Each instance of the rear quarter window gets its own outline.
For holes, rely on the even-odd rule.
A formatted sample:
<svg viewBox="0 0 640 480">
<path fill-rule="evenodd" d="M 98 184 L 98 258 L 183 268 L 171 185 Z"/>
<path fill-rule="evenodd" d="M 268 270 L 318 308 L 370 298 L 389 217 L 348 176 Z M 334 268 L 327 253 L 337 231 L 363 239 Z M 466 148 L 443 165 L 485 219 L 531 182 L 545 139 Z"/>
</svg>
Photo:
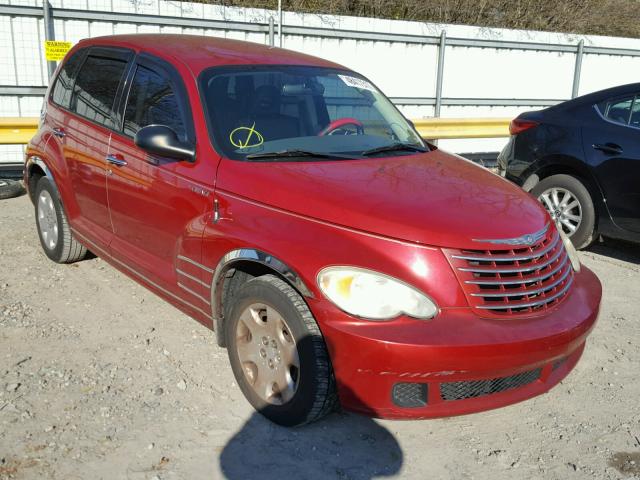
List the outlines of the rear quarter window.
<svg viewBox="0 0 640 480">
<path fill-rule="evenodd" d="M 597 107 L 600 112 L 606 119 L 618 124 L 625 125 L 629 125 L 632 110 L 637 110 L 638 106 L 634 106 L 635 96 L 631 96 L 603 101 L 598 104 Z M 637 112 L 635 116 L 639 116 Z"/>
<path fill-rule="evenodd" d="M 636 128 L 640 128 L 640 95 L 635 97 L 631 110 L 630 122 L 628 123 L 632 126 Z"/>
</svg>

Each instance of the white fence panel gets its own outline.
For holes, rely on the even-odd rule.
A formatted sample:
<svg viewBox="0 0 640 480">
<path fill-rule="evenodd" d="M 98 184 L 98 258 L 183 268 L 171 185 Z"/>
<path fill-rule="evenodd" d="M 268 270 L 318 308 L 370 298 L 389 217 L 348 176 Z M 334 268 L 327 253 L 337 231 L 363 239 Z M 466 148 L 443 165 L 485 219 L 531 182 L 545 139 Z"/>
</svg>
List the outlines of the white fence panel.
<svg viewBox="0 0 640 480">
<path fill-rule="evenodd" d="M 440 115 L 446 117 L 515 116 L 522 111 L 540 108 L 572 96 L 578 42 L 584 41 L 579 95 L 620 84 L 640 81 L 640 39 L 569 35 L 549 32 L 537 32 L 327 15 L 284 12 L 283 47 L 332 60 L 354 69 L 367 76 L 392 98 L 408 118 L 432 117 L 435 111 L 440 34 L 443 30 L 446 35 Z M 77 42 L 82 38 L 115 34 L 154 32 L 203 35 L 237 39 L 264 44 L 269 41 L 268 24 L 270 16 L 277 20 L 277 11 L 164 0 L 51 0 L 55 40 Z M 44 29 L 41 0 L 8 0 L 0 4 L 0 41 L 4 47 L 0 52 L 0 116 L 37 116 L 41 102 L 39 94 L 47 83 L 48 72 L 43 53 Z M 442 140 L 440 146 L 457 152 L 496 151 L 502 149 L 505 139 Z M 22 148 L 0 147 L 0 161 L 20 161 Z M 75 9 L 85 16 L 70 15 L 68 9 Z M 126 14 L 115 18 L 105 16 Z"/>
</svg>

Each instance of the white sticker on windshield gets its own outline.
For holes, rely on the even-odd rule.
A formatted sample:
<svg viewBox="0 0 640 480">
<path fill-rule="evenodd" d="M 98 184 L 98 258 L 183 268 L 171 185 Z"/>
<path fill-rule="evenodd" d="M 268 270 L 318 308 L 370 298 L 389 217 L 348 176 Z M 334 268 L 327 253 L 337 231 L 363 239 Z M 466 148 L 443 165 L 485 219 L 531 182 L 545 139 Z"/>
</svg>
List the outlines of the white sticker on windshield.
<svg viewBox="0 0 640 480">
<path fill-rule="evenodd" d="M 351 87 L 367 90 L 374 92 L 377 91 L 373 85 L 367 81 L 360 78 L 344 75 L 338 74 L 338 77 L 347 85 Z"/>
</svg>

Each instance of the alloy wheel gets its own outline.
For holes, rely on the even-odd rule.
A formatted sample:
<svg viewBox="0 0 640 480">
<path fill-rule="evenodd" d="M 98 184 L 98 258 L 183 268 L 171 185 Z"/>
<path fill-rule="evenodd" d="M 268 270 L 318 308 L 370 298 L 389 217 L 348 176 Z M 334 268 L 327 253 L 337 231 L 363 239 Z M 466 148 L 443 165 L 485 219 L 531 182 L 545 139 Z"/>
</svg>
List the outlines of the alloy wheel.
<svg viewBox="0 0 640 480">
<path fill-rule="evenodd" d="M 542 203 L 558 226 L 570 237 L 577 231 L 581 224 L 582 220 L 582 209 L 580 203 L 574 194 L 565 188 L 555 187 L 546 190 L 539 195 L 538 199 Z"/>
<path fill-rule="evenodd" d="M 261 303 L 252 303 L 240 315 L 236 330 L 236 348 L 243 371 L 248 383 L 257 395 L 263 400 L 271 404 L 278 405 L 285 404 L 293 398 L 299 383 L 300 362 L 295 340 L 288 325 L 282 315 L 271 306 Z"/>
<path fill-rule="evenodd" d="M 37 217 L 39 227 L 43 242 L 47 249 L 54 250 L 58 241 L 58 224 L 57 215 L 54 203 L 50 193 L 46 190 L 41 190 L 38 200 Z"/>
</svg>

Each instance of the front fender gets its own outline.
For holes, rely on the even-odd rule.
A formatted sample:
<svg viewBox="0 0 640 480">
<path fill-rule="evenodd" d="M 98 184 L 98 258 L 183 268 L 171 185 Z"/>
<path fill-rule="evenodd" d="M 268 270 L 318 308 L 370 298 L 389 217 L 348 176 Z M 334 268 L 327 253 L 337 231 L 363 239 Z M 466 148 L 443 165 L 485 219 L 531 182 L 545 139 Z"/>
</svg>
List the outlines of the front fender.
<svg viewBox="0 0 640 480">
<path fill-rule="evenodd" d="M 219 284 L 228 270 L 237 261 L 253 261 L 269 267 L 289 281 L 305 298 L 321 327 L 324 320 L 344 319 L 344 315 L 324 297 L 317 284 L 317 273 L 325 267 L 338 265 L 355 266 L 380 272 L 399 279 L 426 293 L 442 308 L 469 307 L 449 263 L 439 248 L 388 238 L 309 218 L 265 205 L 228 193 L 218 191 L 219 211 L 218 221 L 209 221 L 205 227 L 203 239 L 202 261 L 211 272 L 213 306 L 217 305 L 222 294 Z M 216 321 L 220 318 L 220 307 L 213 307 Z M 328 311 L 336 314 L 328 317 L 324 314 Z"/>
</svg>

